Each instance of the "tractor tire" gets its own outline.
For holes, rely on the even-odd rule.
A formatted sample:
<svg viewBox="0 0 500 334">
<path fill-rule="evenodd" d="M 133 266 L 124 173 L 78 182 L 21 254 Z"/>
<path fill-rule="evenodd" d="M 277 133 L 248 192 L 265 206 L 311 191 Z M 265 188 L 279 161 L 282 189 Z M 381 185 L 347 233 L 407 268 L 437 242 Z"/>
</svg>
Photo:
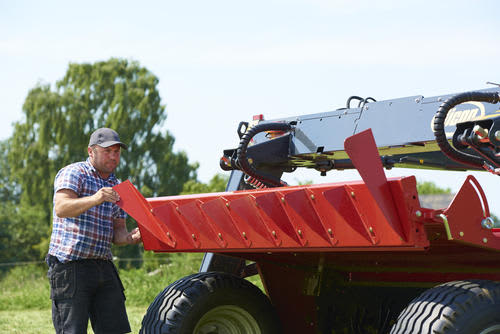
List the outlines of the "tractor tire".
<svg viewBox="0 0 500 334">
<path fill-rule="evenodd" d="M 451 333 L 470 334 L 500 334 L 500 283 L 482 280 L 451 281 L 428 290 L 415 299 L 402 311 L 389 334 L 409 334 L 413 333 L 446 334 Z"/>
<path fill-rule="evenodd" d="M 267 296 L 258 288 L 246 280 L 230 274 L 215 272 L 204 272 L 185 277 L 171 284 L 160 293 L 149 307 L 143 319 L 140 334 L 271 334 L 280 333 L 280 327 L 277 315 Z"/>
</svg>

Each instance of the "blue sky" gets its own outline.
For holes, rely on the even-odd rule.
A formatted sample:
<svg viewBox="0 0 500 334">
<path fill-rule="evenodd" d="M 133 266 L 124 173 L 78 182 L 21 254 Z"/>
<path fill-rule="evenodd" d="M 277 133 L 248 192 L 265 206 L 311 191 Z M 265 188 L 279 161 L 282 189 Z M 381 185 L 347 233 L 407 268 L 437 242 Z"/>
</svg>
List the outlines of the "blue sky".
<svg viewBox="0 0 500 334">
<path fill-rule="evenodd" d="M 165 125 L 176 138 L 175 149 L 186 151 L 191 160 L 200 162 L 199 179 L 206 182 L 219 171 L 218 162 L 222 150 L 237 145 L 236 127 L 239 122 L 250 120 L 253 114 L 263 114 L 268 119 L 328 111 L 343 106 L 350 95 L 372 96 L 379 100 L 418 95 L 431 96 L 487 88 L 486 81 L 500 81 L 500 24 L 498 18 L 500 2 L 491 0 L 463 1 L 349 1 L 345 0 L 191 1 L 21 1 L 0 1 L 0 103 L 1 109 L 0 140 L 11 136 L 13 122 L 22 120 L 22 105 L 29 90 L 39 82 L 54 83 L 63 77 L 69 62 L 92 62 L 118 57 L 136 60 L 159 78 L 159 90 L 168 115 Z M 433 181 L 439 185 L 457 190 L 467 174 L 444 172 L 418 172 L 397 169 L 387 172 L 389 176 L 416 174 L 418 179 Z M 476 172 L 495 212 L 500 213 L 500 203 L 494 206 L 493 199 L 500 196 L 498 177 Z M 316 182 L 333 182 L 357 177 L 353 172 L 335 172 L 322 179 L 315 173 L 298 173 L 288 176 L 288 180 L 312 179 Z"/>
</svg>

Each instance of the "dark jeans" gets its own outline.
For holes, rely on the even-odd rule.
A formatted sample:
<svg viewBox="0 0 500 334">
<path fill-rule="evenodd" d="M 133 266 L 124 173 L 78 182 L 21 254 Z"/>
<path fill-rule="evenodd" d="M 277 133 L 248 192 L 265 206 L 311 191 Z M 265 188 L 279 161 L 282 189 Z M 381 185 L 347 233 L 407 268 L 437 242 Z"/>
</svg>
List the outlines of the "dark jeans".
<svg viewBox="0 0 500 334">
<path fill-rule="evenodd" d="M 107 333 L 127 333 L 131 331 L 125 308 L 125 296 L 123 292 L 123 287 L 114 264 L 110 261 L 104 260 L 83 260 L 61 263 L 54 257 L 49 255 L 46 260 L 49 265 L 48 276 L 51 288 L 52 310 L 53 323 L 57 334 L 86 334 L 89 317 L 95 334 Z"/>
</svg>

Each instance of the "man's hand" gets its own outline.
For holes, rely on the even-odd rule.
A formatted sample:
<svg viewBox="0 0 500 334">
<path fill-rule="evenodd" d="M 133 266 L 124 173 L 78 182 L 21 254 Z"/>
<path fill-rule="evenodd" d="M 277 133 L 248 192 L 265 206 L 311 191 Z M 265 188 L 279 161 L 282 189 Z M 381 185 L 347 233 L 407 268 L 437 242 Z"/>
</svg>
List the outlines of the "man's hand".
<svg viewBox="0 0 500 334">
<path fill-rule="evenodd" d="M 134 228 L 132 231 L 128 232 L 125 221 L 125 219 L 121 218 L 117 218 L 114 220 L 113 243 L 117 245 L 137 244 L 142 242 L 141 234 L 138 228 Z"/>
<path fill-rule="evenodd" d="M 139 230 L 139 228 L 135 228 L 130 232 L 129 232 L 127 236 L 127 240 L 129 244 L 137 244 L 143 241 L 142 240 L 141 234 Z"/>
<path fill-rule="evenodd" d="M 100 189 L 93 195 L 92 195 L 95 199 L 97 205 L 101 204 L 104 202 L 109 202 L 114 203 L 119 202 L 120 198 L 118 194 L 113 188 L 109 187 L 104 187 Z"/>
</svg>

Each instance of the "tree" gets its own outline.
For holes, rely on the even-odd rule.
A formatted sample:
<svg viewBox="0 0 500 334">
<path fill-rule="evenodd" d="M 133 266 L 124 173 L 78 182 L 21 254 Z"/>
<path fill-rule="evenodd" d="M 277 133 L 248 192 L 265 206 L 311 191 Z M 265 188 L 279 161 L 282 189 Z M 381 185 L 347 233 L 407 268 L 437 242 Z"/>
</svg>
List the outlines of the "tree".
<svg viewBox="0 0 500 334">
<path fill-rule="evenodd" d="M 221 192 L 225 191 L 226 185 L 230 177 L 220 174 L 216 174 L 207 184 L 200 182 L 196 180 L 190 180 L 185 183 L 182 190 L 181 194 L 193 194 L 202 193 Z"/>
<path fill-rule="evenodd" d="M 417 190 L 420 195 L 428 195 L 447 194 L 451 194 L 451 189 L 449 188 L 441 188 L 431 181 L 425 181 L 423 182 L 417 182 Z"/>
<path fill-rule="evenodd" d="M 112 59 L 91 64 L 70 64 L 64 78 L 56 83 L 53 90 L 49 84 L 39 84 L 29 92 L 23 106 L 24 120 L 15 124 L 12 137 L 8 139 L 8 163 L 11 169 L 11 180 L 19 189 L 19 208 L 35 208 L 44 214 L 32 223 L 42 231 L 50 228 L 54 177 L 59 169 L 70 163 L 85 160 L 87 155 L 86 149 L 90 135 L 98 127 L 109 127 L 115 129 L 120 135 L 122 141 L 128 144 L 129 149 L 122 152 L 122 161 L 116 172 L 117 176 L 122 179 L 129 178 L 146 196 L 178 194 L 186 181 L 196 179 L 197 164 L 190 164 L 185 152 L 173 152 L 174 137 L 162 127 L 166 118 L 165 108 L 161 103 L 161 99 L 157 89 L 158 78 L 136 62 L 112 58 Z M 17 213 L 22 214 L 23 210 L 19 209 Z M 46 245 L 46 241 L 38 240 Z"/>
</svg>

